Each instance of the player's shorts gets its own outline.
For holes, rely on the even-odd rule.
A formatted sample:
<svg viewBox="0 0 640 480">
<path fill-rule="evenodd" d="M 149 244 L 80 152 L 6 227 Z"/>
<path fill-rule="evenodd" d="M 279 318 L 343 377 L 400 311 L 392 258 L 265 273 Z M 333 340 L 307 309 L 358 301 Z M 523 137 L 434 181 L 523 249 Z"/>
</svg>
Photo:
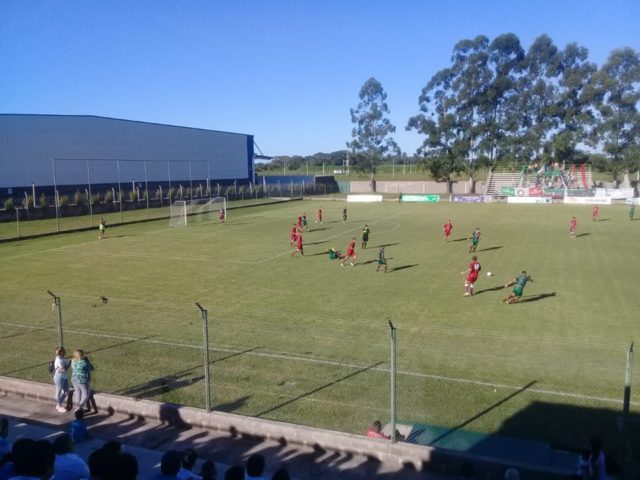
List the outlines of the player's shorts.
<svg viewBox="0 0 640 480">
<path fill-rule="evenodd" d="M 474 284 L 477 280 L 478 279 L 478 275 L 476 274 L 472 274 L 467 277 L 466 282 L 470 284 Z"/>
<path fill-rule="evenodd" d="M 355 257 L 355 253 L 354 250 L 348 250 L 346 254 L 346 257 Z"/>
<path fill-rule="evenodd" d="M 478 244 L 479 240 L 472 240 L 472 242 L 471 242 L 473 246 L 478 246 Z"/>
<path fill-rule="evenodd" d="M 364 242 L 368 242 L 369 237 L 367 236 L 369 235 L 363 235 L 362 237 L 362 241 Z"/>
<path fill-rule="evenodd" d="M 513 294 L 518 297 L 521 297 L 523 293 L 523 288 L 519 286 L 515 286 L 513 289 Z"/>
<path fill-rule="evenodd" d="M 446 232 L 444 233 L 445 237 L 449 237 L 451 236 L 451 232 Z"/>
<path fill-rule="evenodd" d="M 386 263 L 387 263 L 385 259 L 378 259 L 378 264 L 381 265 L 386 265 Z"/>
</svg>

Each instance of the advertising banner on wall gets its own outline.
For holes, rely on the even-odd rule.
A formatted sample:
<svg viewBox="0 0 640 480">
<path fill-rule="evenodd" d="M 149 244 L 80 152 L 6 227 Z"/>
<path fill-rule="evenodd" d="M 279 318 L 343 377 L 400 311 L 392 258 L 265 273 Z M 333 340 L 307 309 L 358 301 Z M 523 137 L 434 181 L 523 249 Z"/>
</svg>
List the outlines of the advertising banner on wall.
<svg viewBox="0 0 640 480">
<path fill-rule="evenodd" d="M 595 188 L 595 196 L 600 197 L 609 197 L 613 199 L 622 199 L 633 198 L 635 194 L 634 188 L 609 189 L 601 188 Z"/>
<path fill-rule="evenodd" d="M 506 186 L 502 186 L 501 189 L 501 193 L 502 195 L 513 196 L 515 195 L 514 191 L 514 187 Z"/>
<path fill-rule="evenodd" d="M 507 197 L 507 203 L 514 204 L 552 204 L 552 199 L 548 197 Z"/>
<path fill-rule="evenodd" d="M 593 205 L 595 204 L 600 205 L 611 205 L 612 201 L 611 197 L 564 197 L 564 204 L 570 204 Z"/>
<path fill-rule="evenodd" d="M 347 202 L 355 202 L 368 203 L 383 202 L 383 196 L 381 195 L 347 195 Z"/>
<path fill-rule="evenodd" d="M 407 194 L 403 194 L 399 197 L 401 202 L 425 202 L 434 203 L 440 201 L 440 195 L 421 195 Z"/>
<path fill-rule="evenodd" d="M 451 202 L 466 203 L 482 203 L 485 199 L 481 196 L 458 195 L 452 195 L 451 198 Z"/>
<path fill-rule="evenodd" d="M 636 197 L 634 198 L 627 198 L 625 202 L 625 204 L 630 205 L 640 205 L 640 197 Z"/>
</svg>

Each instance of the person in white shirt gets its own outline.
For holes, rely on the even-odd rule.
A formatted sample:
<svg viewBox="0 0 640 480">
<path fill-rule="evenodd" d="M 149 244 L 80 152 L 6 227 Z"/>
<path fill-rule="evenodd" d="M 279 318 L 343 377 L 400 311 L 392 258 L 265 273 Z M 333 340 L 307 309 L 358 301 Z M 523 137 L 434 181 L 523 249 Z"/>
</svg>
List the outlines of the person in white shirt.
<svg viewBox="0 0 640 480">
<path fill-rule="evenodd" d="M 65 433 L 59 436 L 54 440 L 53 444 L 56 456 L 54 470 L 55 480 L 77 480 L 86 479 L 90 477 L 89 469 L 84 460 L 73 452 L 73 442 L 71 436 Z"/>
<path fill-rule="evenodd" d="M 67 410 L 64 403 L 69 392 L 69 384 L 67 375 L 67 371 L 70 365 L 70 360 L 65 358 L 66 352 L 63 346 L 56 349 L 56 356 L 54 360 L 53 381 L 54 379 L 55 388 L 56 410 L 61 413 L 65 413 Z"/>
</svg>

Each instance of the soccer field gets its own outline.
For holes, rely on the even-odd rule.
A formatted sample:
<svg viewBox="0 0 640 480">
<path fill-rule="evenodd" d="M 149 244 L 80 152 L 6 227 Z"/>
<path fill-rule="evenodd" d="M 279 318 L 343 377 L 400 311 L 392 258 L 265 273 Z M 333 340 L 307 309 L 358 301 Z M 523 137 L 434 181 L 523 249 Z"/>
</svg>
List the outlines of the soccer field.
<svg viewBox="0 0 640 480">
<path fill-rule="evenodd" d="M 363 432 L 374 419 L 389 420 L 389 318 L 398 328 L 398 421 L 548 441 L 560 445 L 581 446 L 595 433 L 604 437 L 613 451 L 617 446 L 617 417 L 621 413 L 627 348 L 640 334 L 636 280 L 640 222 L 629 222 L 626 206 L 601 207 L 600 222 L 591 222 L 591 207 L 556 205 L 458 204 L 347 204 L 342 202 L 296 201 L 284 204 L 231 210 L 228 224 L 198 224 L 184 228 L 168 228 L 168 220 L 109 228 L 105 240 L 97 240 L 97 230 L 0 244 L 3 285 L 0 295 L 1 374 L 48 382 L 47 364 L 58 342 L 48 289 L 61 297 L 67 350 L 85 348 L 96 367 L 95 388 L 101 391 L 203 407 L 202 323 L 195 301 L 209 309 L 214 407 L 218 410 L 351 432 Z M 483 267 L 474 297 L 463 297 L 464 271 L 470 260 L 468 237 L 476 226 L 483 230 L 477 254 Z M 308 213 L 311 231 L 304 233 L 305 256 L 290 257 L 289 230 L 300 212 Z M 524 269 L 532 276 L 521 303 L 507 306 L 500 301 L 510 290 L 501 287 Z M 343 267 L 324 253 L 332 246 L 344 252 L 350 238 L 357 237 L 357 265 Z M 385 244 L 390 272 L 376 272 L 376 246 Z M 636 367 L 631 411 L 640 413 L 640 383 Z M 360 249 L 360 231 L 366 222 L 372 230 L 368 249 Z M 452 220 L 454 241 L 443 245 L 442 224 Z M 578 238 L 570 240 L 567 226 L 572 215 L 578 218 Z M 314 223 L 318 206 L 324 209 L 324 224 Z M 348 205 L 348 222 L 341 221 L 341 209 Z"/>
</svg>

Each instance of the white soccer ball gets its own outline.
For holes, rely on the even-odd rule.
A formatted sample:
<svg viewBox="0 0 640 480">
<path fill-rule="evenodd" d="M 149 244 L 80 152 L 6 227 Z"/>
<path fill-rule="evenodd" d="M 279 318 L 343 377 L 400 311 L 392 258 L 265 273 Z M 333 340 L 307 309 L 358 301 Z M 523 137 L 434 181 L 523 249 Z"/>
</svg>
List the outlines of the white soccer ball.
<svg viewBox="0 0 640 480">
<path fill-rule="evenodd" d="M 491 272 L 487 272 L 487 276 L 492 276 L 493 274 Z"/>
</svg>

